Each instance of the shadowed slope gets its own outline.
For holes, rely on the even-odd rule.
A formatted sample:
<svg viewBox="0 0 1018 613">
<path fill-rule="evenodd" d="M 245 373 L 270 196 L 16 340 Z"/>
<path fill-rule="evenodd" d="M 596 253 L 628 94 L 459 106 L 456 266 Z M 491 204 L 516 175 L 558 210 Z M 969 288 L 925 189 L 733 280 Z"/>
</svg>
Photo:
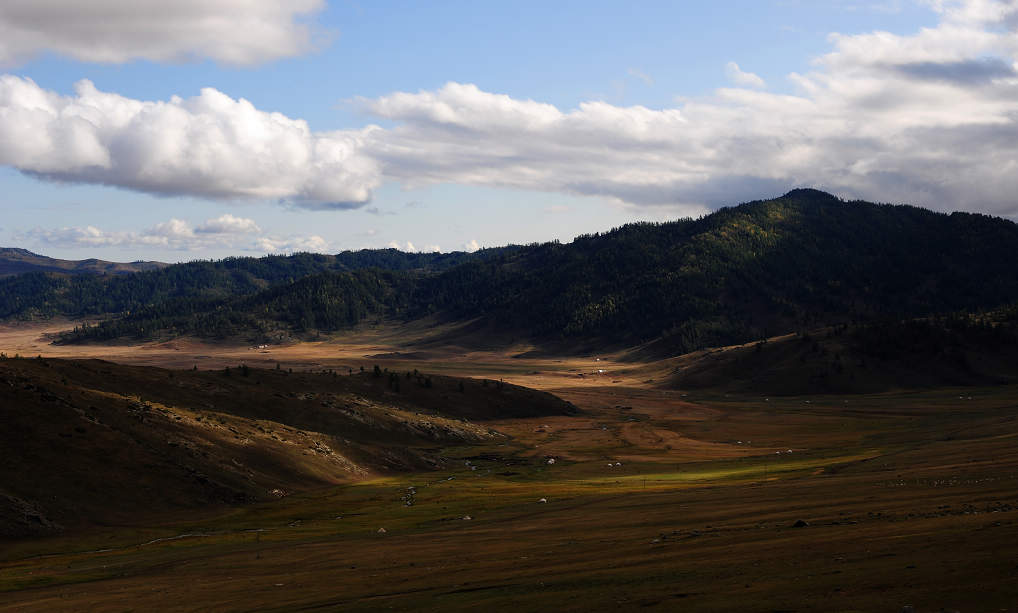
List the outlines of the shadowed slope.
<svg viewBox="0 0 1018 613">
<path fill-rule="evenodd" d="M 402 391 L 393 388 L 389 378 L 363 374 L 344 376 L 235 368 L 228 371 L 194 372 L 123 366 L 96 360 L 0 359 L 0 448 L 4 449 L 0 475 L 0 536 L 49 532 L 57 528 L 95 522 L 136 521 L 138 517 L 179 508 L 236 503 L 269 498 L 310 487 L 347 482 L 373 474 L 436 468 L 444 462 L 439 450 L 447 446 L 484 441 L 498 435 L 461 419 L 568 413 L 573 407 L 550 394 L 513 386 L 463 380 L 463 392 L 458 391 L 460 380 L 444 377 L 399 378 Z"/>
<path fill-rule="evenodd" d="M 1013 308 L 990 316 L 885 322 L 880 324 L 835 326 L 743 345 L 695 352 L 675 359 L 670 386 L 685 389 L 715 388 L 746 393 L 778 395 L 829 393 L 869 393 L 890 390 L 958 386 L 1012 384 L 1018 381 L 1018 312 Z"/>
</svg>

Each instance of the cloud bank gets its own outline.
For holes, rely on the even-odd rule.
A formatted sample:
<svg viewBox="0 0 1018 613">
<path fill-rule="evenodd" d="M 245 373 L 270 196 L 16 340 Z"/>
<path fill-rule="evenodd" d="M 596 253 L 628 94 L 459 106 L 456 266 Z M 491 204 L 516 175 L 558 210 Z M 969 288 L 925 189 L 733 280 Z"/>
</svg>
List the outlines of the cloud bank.
<svg viewBox="0 0 1018 613">
<path fill-rule="evenodd" d="M 5 0 L 0 5 L 0 65 L 15 64 L 49 51 L 83 62 L 121 63 L 139 59 L 167 62 L 183 62 L 207 58 L 231 65 L 250 65 L 306 53 L 314 47 L 316 32 L 300 19 L 312 15 L 324 6 L 323 0 L 214 0 L 129 0 Z"/>
<path fill-rule="evenodd" d="M 761 92 L 762 80 L 731 63 L 727 74 L 740 87 L 720 88 L 709 98 L 689 100 L 672 108 L 621 107 L 594 101 L 565 112 L 547 104 L 485 92 L 472 85 L 450 83 L 435 91 L 403 92 L 360 102 L 369 113 L 398 123 L 395 128 L 368 140 L 370 155 L 381 163 L 384 175 L 410 185 L 440 181 L 606 196 L 635 205 L 681 204 L 713 207 L 776 194 L 797 186 L 821 187 L 844 195 L 882 201 L 911 202 L 944 209 L 967 209 L 999 214 L 1018 214 L 1018 65 L 1018 0 L 935 0 L 928 4 L 940 14 L 939 25 L 905 36 L 882 32 L 830 36 L 831 51 L 817 59 L 809 74 L 789 74 L 792 94 Z"/>
<path fill-rule="evenodd" d="M 216 198 L 270 198 L 310 208 L 351 208 L 369 201 L 373 189 L 386 180 L 412 187 L 444 182 L 607 197 L 635 206 L 669 205 L 715 207 L 778 194 L 797 186 L 819 187 L 847 196 L 1001 214 L 1018 214 L 1018 49 L 1018 0 L 927 0 L 940 17 L 938 25 L 904 36 L 883 32 L 830 36 L 831 51 L 817 59 L 808 74 L 789 74 L 790 94 L 762 91 L 763 80 L 731 63 L 728 74 L 736 85 L 662 110 L 589 101 L 567 111 L 546 103 L 484 91 L 471 84 L 449 83 L 440 88 L 357 100 L 364 112 L 393 123 L 393 127 L 313 133 L 305 122 L 262 110 L 210 88 L 193 98 L 154 102 L 131 100 L 80 82 L 75 96 L 61 97 L 17 76 L 0 77 L 0 162 L 46 179 L 105 184 L 165 195 L 185 194 Z"/>
<path fill-rule="evenodd" d="M 263 253 L 282 253 L 303 251 L 324 253 L 329 250 L 329 243 L 318 235 L 281 237 L 263 234 L 261 228 L 251 219 L 236 217 L 230 214 L 225 214 L 193 227 L 188 221 L 173 218 L 141 231 L 108 231 L 92 226 L 51 229 L 36 228 L 22 234 L 17 238 L 30 240 L 40 244 L 63 248 L 159 248 L 183 251 L 190 251 L 214 248 L 234 248 Z"/>
</svg>

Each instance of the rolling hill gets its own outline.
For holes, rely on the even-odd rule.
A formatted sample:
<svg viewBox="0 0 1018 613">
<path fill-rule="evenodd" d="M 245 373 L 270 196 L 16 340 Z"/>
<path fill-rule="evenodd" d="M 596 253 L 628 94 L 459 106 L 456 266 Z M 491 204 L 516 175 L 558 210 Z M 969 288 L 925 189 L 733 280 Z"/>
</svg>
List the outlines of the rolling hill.
<svg viewBox="0 0 1018 613">
<path fill-rule="evenodd" d="M 367 476 L 443 467 L 442 448 L 499 438 L 483 425 L 484 420 L 575 414 L 576 408 L 553 395 L 509 384 L 408 372 L 292 372 L 241 367 L 219 371 L 181 371 L 120 365 L 98 360 L 18 359 L 0 358 L 0 447 L 5 451 L 0 469 L 0 537 L 44 533 L 96 522 L 115 522 L 166 511 L 264 500 L 315 487 L 353 481 Z"/>
<path fill-rule="evenodd" d="M 711 389 L 739 393 L 772 395 L 851 394 L 875 393 L 893 390 L 944 387 L 1011 385 L 1018 383 L 1018 309 L 1012 308 L 974 315 L 832 326 L 740 345 L 702 350 L 673 359 L 673 369 L 667 386 L 684 390 Z"/>
</svg>

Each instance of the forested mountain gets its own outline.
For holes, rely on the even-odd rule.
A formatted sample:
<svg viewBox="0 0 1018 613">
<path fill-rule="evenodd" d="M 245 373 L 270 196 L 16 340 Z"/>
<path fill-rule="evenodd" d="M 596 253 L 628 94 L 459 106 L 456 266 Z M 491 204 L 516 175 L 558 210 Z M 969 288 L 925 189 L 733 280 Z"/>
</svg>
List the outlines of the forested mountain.
<svg viewBox="0 0 1018 613">
<path fill-rule="evenodd" d="M 4 277 L 29 272 L 59 272 L 73 274 L 94 274 L 98 275 L 113 274 L 125 274 L 143 271 L 154 270 L 168 266 L 166 263 L 150 261 L 138 261 L 127 263 L 113 262 L 95 259 L 79 260 L 81 261 L 57 259 L 37 254 L 27 250 L 18 248 L 0 248 L 0 277 Z"/>
<path fill-rule="evenodd" d="M 119 317 L 104 321 L 100 325 L 79 327 L 65 335 L 64 342 L 114 339 L 124 337 L 139 339 L 192 335 L 208 338 L 228 338 L 240 335 L 253 341 L 270 340 L 274 332 L 306 334 L 321 331 L 332 331 L 350 327 L 369 316 L 402 316 L 409 312 L 408 306 L 422 273 L 415 273 L 370 269 L 339 273 L 330 272 L 310 275 L 249 295 L 239 295 L 227 300 L 208 296 L 179 296 L 160 301 Z"/>
<path fill-rule="evenodd" d="M 817 190 L 796 190 L 776 199 L 748 203 L 696 219 L 626 225 L 602 234 L 584 235 L 568 244 L 550 243 L 468 254 L 428 255 L 387 251 L 340 255 L 193 263 L 91 285 L 72 279 L 25 275 L 0 282 L 0 317 L 34 312 L 74 315 L 130 312 L 112 322 L 68 335 L 68 341 L 183 334 L 207 336 L 258 335 L 279 327 L 301 333 L 342 329 L 370 316 L 410 319 L 433 314 L 453 321 L 479 319 L 483 325 L 537 340 L 592 339 L 621 346 L 649 342 L 654 353 L 678 353 L 702 347 L 735 343 L 820 325 L 895 319 L 992 308 L 1018 301 L 1018 273 L 1011 262 L 1018 249 L 1018 225 L 1002 219 L 967 213 L 942 214 L 915 207 L 846 202 Z"/>
<path fill-rule="evenodd" d="M 158 313 L 171 309 L 178 313 L 196 312 L 235 297 L 253 295 L 270 287 L 286 285 L 309 276 L 325 272 L 354 271 L 370 268 L 431 273 L 448 269 L 470 259 L 483 259 L 518 248 L 506 247 L 470 253 L 407 253 L 394 249 L 349 251 L 334 255 L 301 253 L 288 256 L 229 258 L 217 261 L 197 261 L 174 265 L 149 272 L 111 277 L 75 276 L 36 272 L 0 279 L 0 318 L 29 318 L 59 315 L 71 317 L 128 313 L 149 308 Z"/>
<path fill-rule="evenodd" d="M 601 234 L 582 236 L 569 245 L 547 244 L 483 262 L 469 262 L 425 284 L 417 303 L 423 311 L 440 311 L 462 318 L 484 314 L 506 326 L 530 331 L 538 337 L 591 335 L 628 344 L 657 338 L 665 353 L 732 343 L 830 323 L 917 316 L 993 307 L 1018 300 L 1018 272 L 1012 262 L 1018 247 L 1018 225 L 1002 219 L 967 213 L 941 214 L 917 207 L 845 202 L 817 190 L 795 190 L 781 198 L 725 208 L 705 217 L 660 224 L 632 224 Z"/>
</svg>

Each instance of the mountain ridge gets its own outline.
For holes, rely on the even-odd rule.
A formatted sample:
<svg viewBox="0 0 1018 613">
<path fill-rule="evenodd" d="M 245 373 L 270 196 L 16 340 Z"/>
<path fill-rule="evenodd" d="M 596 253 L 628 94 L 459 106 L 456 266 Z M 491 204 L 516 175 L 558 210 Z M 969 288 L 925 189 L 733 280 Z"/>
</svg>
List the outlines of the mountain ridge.
<svg viewBox="0 0 1018 613">
<path fill-rule="evenodd" d="M 127 274 L 164 268 L 171 265 L 163 262 L 138 260 L 131 262 L 115 262 L 92 258 L 81 260 L 66 260 L 38 254 L 24 248 L 10 247 L 0 247 L 0 278 L 30 272 L 52 272 L 56 273 L 101 275 L 110 274 Z"/>
<path fill-rule="evenodd" d="M 621 347 L 645 345 L 656 355 L 676 355 L 708 346 L 722 346 L 828 325 L 992 309 L 1018 301 L 1018 274 L 1009 263 L 1018 248 L 1018 225 L 1004 219 L 969 213 L 940 213 L 918 207 L 843 200 L 818 190 L 798 189 L 779 197 L 723 208 L 707 216 L 660 223 L 635 222 L 601 233 L 581 235 L 568 244 L 554 242 L 507 247 L 470 254 L 403 254 L 384 250 L 357 252 L 356 261 L 339 269 L 328 256 L 309 255 L 185 264 L 123 278 L 58 280 L 31 274 L 0 281 L 0 317 L 57 314 L 74 317 L 93 315 L 115 316 L 104 323 L 67 334 L 64 343 L 184 335 L 255 339 L 283 330 L 298 336 L 345 329 L 369 318 L 402 321 L 432 316 L 446 322 L 473 321 L 510 338 Z M 425 265 L 412 269 L 410 258 Z"/>
</svg>

